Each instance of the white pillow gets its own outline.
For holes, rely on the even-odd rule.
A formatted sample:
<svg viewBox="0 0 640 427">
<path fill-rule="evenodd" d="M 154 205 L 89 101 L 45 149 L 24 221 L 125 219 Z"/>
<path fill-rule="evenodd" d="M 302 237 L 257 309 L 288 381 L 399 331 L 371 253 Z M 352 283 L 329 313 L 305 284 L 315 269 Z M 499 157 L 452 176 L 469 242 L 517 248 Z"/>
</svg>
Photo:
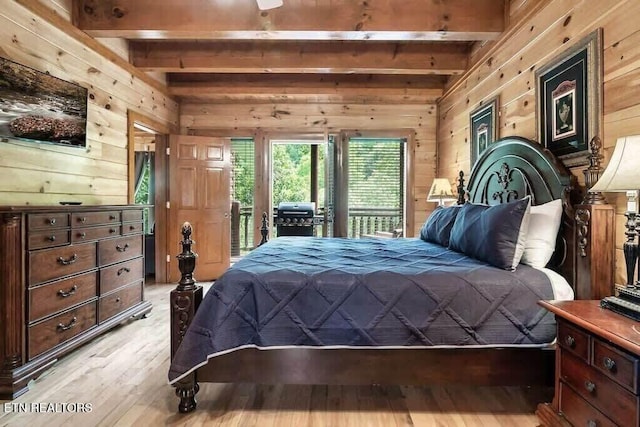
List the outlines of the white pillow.
<svg viewBox="0 0 640 427">
<path fill-rule="evenodd" d="M 554 252 L 558 233 L 561 221 L 563 209 L 562 202 L 559 198 L 550 202 L 541 205 L 531 206 L 529 227 L 523 255 L 520 262 L 531 266 L 535 268 L 541 268 L 545 267 L 551 258 Z"/>
</svg>

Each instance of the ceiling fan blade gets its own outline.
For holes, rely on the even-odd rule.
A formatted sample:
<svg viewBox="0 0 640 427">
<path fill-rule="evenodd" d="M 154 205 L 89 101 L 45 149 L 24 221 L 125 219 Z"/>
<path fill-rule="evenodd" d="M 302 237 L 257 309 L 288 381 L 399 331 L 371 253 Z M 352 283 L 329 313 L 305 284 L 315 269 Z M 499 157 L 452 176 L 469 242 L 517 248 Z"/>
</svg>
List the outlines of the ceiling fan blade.
<svg viewBox="0 0 640 427">
<path fill-rule="evenodd" d="M 280 7 L 283 5 L 283 0 L 256 0 L 258 6 L 260 10 L 267 10 L 275 8 Z"/>
</svg>

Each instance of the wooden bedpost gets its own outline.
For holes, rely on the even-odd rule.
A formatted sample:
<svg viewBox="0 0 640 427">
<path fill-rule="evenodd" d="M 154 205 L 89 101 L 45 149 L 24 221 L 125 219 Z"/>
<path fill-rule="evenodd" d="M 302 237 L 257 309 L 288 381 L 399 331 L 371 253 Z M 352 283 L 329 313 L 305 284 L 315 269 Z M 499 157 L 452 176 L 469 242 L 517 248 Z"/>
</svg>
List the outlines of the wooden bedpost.
<svg viewBox="0 0 640 427">
<path fill-rule="evenodd" d="M 262 238 L 258 246 L 260 246 L 268 242 L 268 235 L 269 233 L 267 213 L 263 211 L 262 217 L 261 228 L 260 230 Z"/>
<path fill-rule="evenodd" d="M 203 294 L 202 286 L 197 285 L 193 277 L 197 255 L 190 248 L 195 241 L 191 240 L 192 228 L 190 223 L 186 222 L 182 226 L 183 241 L 181 241 L 182 251 L 177 257 L 181 274 L 181 278 L 175 290 L 171 291 L 170 296 L 171 318 L 171 358 L 172 360 L 202 300 Z M 199 389 L 195 372 L 176 382 L 176 394 L 180 399 L 179 412 L 184 413 L 193 411 L 196 407 L 196 401 L 195 396 Z"/>
<path fill-rule="evenodd" d="M 457 204 L 461 205 L 465 203 L 465 198 L 466 192 L 464 188 L 464 173 L 465 172 L 461 171 L 459 173 L 457 189 L 458 196 L 457 197 Z"/>
</svg>

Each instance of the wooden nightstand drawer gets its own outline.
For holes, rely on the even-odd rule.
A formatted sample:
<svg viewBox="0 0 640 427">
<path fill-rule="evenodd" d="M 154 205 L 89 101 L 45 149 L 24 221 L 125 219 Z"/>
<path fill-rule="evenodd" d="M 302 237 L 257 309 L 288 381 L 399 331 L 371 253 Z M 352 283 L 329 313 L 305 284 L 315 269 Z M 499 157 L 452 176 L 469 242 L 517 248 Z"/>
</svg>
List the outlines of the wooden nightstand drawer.
<svg viewBox="0 0 640 427">
<path fill-rule="evenodd" d="M 57 248 L 40 250 L 29 253 L 29 284 L 33 285 L 69 275 L 83 272 L 97 267 L 96 258 L 96 243 L 88 243 L 86 244 L 65 246 Z"/>
<path fill-rule="evenodd" d="M 569 387 L 562 383 L 560 385 L 560 412 L 575 426 L 617 427 L 612 421 L 599 411 L 592 406 L 579 396 Z"/>
<path fill-rule="evenodd" d="M 597 339 L 593 339 L 593 354 L 592 365 L 601 372 L 632 392 L 637 394 L 638 390 L 638 358 L 630 355 L 625 352 L 613 347 L 610 345 Z"/>
<path fill-rule="evenodd" d="M 75 243 L 94 240 L 110 237 L 115 237 L 120 235 L 120 227 L 119 223 L 114 225 L 111 225 L 99 227 L 81 228 L 72 230 L 72 242 Z"/>
<path fill-rule="evenodd" d="M 103 269 L 100 272 L 100 295 L 103 295 L 118 288 L 142 279 L 143 277 L 143 258 L 139 258 L 121 263 L 119 263 Z"/>
<path fill-rule="evenodd" d="M 38 287 L 29 289 L 29 321 L 32 322 L 96 297 L 97 293 L 97 287 L 96 272 L 91 272 Z"/>
<path fill-rule="evenodd" d="M 80 212 L 72 213 L 71 225 L 74 228 L 97 225 L 114 224 L 120 224 L 120 211 L 102 211 L 100 212 Z"/>
<path fill-rule="evenodd" d="M 589 335 L 585 332 L 572 326 L 563 321 L 558 321 L 558 344 L 560 345 L 586 362 L 589 362 Z"/>
<path fill-rule="evenodd" d="M 142 255 L 142 235 L 134 235 L 136 236 L 131 236 L 100 241 L 98 246 L 99 254 L 99 265 L 102 266 L 134 258 Z"/>
<path fill-rule="evenodd" d="M 29 214 L 27 219 L 28 227 L 30 231 L 46 229 L 61 228 L 69 227 L 69 213 L 45 213 L 43 214 Z"/>
<path fill-rule="evenodd" d="M 69 229 L 52 229 L 50 230 L 46 230 L 34 232 L 30 232 L 28 236 L 28 248 L 31 250 L 60 246 L 68 244 L 70 242 Z"/>
<path fill-rule="evenodd" d="M 592 405 L 607 415 L 615 422 L 623 426 L 633 426 L 637 424 L 638 397 L 634 395 L 592 367 L 570 354 L 563 352 L 560 370 L 560 379 L 567 384 L 584 399 Z"/>
<path fill-rule="evenodd" d="M 100 323 L 142 301 L 142 282 L 137 283 L 118 290 L 100 298 L 99 303 L 99 321 Z"/>
<path fill-rule="evenodd" d="M 28 349 L 29 359 L 32 359 L 38 355 L 66 341 L 96 325 L 96 302 L 90 302 L 71 310 L 70 310 L 52 318 L 29 327 L 29 345 Z"/>
</svg>

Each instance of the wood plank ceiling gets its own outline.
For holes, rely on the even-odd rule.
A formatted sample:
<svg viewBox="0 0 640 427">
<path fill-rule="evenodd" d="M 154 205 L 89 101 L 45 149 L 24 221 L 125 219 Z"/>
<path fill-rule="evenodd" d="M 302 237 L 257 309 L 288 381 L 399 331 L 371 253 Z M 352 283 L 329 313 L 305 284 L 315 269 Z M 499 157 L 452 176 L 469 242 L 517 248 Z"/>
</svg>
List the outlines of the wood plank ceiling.
<svg viewBox="0 0 640 427">
<path fill-rule="evenodd" d="M 131 63 L 140 70 L 166 73 L 170 93 L 184 102 L 375 102 L 433 103 L 440 94 L 449 78 L 465 72 L 473 43 L 495 40 L 505 28 L 505 0 L 284 0 L 283 6 L 269 10 L 259 10 L 255 0 L 73 0 L 73 23 L 92 37 L 125 38 L 129 41 Z"/>
</svg>

